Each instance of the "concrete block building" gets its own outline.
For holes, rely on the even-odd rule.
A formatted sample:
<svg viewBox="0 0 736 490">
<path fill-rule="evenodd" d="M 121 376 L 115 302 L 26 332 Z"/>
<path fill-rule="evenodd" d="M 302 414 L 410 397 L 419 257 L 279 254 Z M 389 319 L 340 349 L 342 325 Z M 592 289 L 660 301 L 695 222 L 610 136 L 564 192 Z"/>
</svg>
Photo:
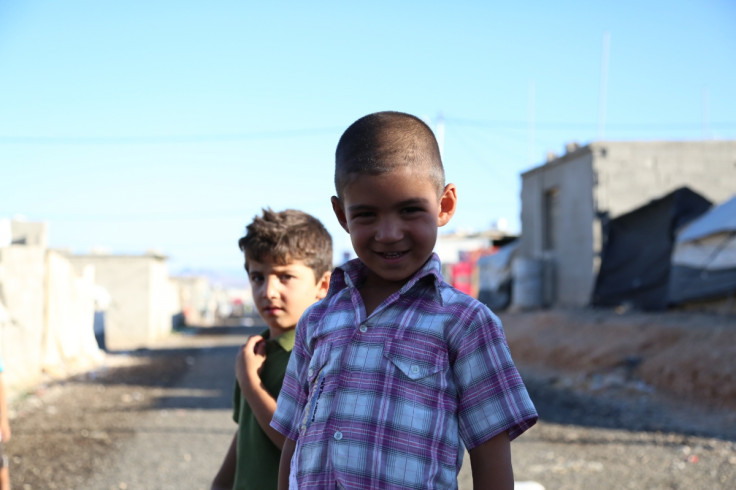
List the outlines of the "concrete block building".
<svg viewBox="0 0 736 490">
<path fill-rule="evenodd" d="M 0 220 L 0 348 L 6 368 L 4 378 L 11 396 L 21 393 L 41 380 L 43 373 L 62 375 L 93 366 L 101 360 L 101 354 L 95 341 L 92 328 L 94 311 L 91 270 L 76 272 L 64 254 L 47 248 L 47 224 L 12 220 Z"/>
<path fill-rule="evenodd" d="M 603 242 L 603 232 L 606 221 L 633 210 L 680 187 L 686 186 L 715 203 L 722 203 L 736 193 L 736 140 L 722 141 L 624 142 L 594 142 L 582 147 L 572 144 L 567 146 L 565 155 L 549 158 L 547 162 L 522 174 L 521 207 L 522 230 L 519 253 L 521 264 L 534 262 L 542 266 L 521 268 L 541 271 L 541 277 L 534 278 L 539 284 L 539 301 L 531 301 L 542 306 L 579 307 L 589 305 L 598 269 Z"/>
<path fill-rule="evenodd" d="M 180 309 L 177 290 L 169 278 L 165 256 L 155 254 L 133 255 L 117 255 L 94 254 L 90 255 L 73 255 L 68 258 L 79 272 L 90 266 L 94 271 L 94 282 L 106 290 L 110 299 L 107 309 L 104 313 L 104 329 L 105 347 L 110 350 L 129 350 L 146 347 L 169 334 L 172 329 L 172 318 Z"/>
</svg>

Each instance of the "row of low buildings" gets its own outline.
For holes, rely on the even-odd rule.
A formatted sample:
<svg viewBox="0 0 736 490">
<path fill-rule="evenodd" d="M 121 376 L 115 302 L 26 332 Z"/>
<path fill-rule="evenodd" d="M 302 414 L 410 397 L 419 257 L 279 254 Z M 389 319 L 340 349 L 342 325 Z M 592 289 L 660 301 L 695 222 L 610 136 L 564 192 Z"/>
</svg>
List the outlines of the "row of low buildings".
<svg viewBox="0 0 736 490">
<path fill-rule="evenodd" d="M 622 219 L 638 209 L 673 193 L 676 199 L 681 188 L 715 206 L 736 195 L 736 140 L 719 141 L 630 142 L 610 141 L 594 142 L 584 146 L 569 144 L 563 156 L 550 155 L 544 164 L 524 172 L 521 176 L 521 234 L 509 248 L 511 253 L 495 257 L 491 255 L 479 259 L 475 271 L 475 287 L 480 299 L 488 299 L 488 288 L 496 288 L 495 294 L 508 294 L 508 305 L 520 307 L 585 307 L 595 303 L 595 290 L 605 249 L 612 238 L 612 224 L 626 226 Z M 631 254 L 639 259 L 643 277 L 634 274 L 620 281 L 620 288 L 639 289 L 648 269 L 661 266 L 642 260 L 644 251 L 655 246 L 654 240 L 672 243 L 676 230 L 660 223 L 650 223 L 658 231 L 648 239 L 632 244 Z M 501 280 L 495 280 L 498 270 L 505 267 L 507 275 L 505 292 L 501 292 Z M 673 217 L 660 214 L 656 220 L 669 220 L 676 224 Z M 662 271 L 659 278 L 666 277 L 669 271 Z M 484 270 L 494 270 L 494 274 L 485 274 Z"/>
<path fill-rule="evenodd" d="M 441 236 L 436 249 L 445 264 L 444 274 L 460 288 L 495 306 L 507 304 L 523 307 L 584 307 L 592 304 L 605 247 L 611 239 L 611 224 L 650 202 L 683 187 L 715 205 L 736 195 L 736 141 L 702 141 L 698 142 L 594 142 L 585 146 L 569 145 L 565 154 L 521 174 L 521 234 L 518 238 L 497 232 L 468 235 Z M 7 244 L 0 243 L 0 347 L 8 371 L 5 378 L 12 391 L 34 384 L 44 371 L 65 370 L 95 362 L 102 355 L 94 332 L 95 318 L 104 317 L 104 345 L 111 350 L 130 350 L 151 345 L 171 332 L 173 323 L 185 318 L 188 323 L 203 324 L 215 322 L 221 304 L 231 304 L 235 295 L 241 303 L 248 302 L 246 291 L 227 291 L 213 287 L 205 277 L 172 278 L 168 274 L 165 256 L 153 253 L 136 256 L 112 255 L 77 255 L 48 248 L 46 224 L 12 221 L 9 227 Z M 662 227 L 661 240 L 672 240 L 673 229 Z M 498 274 L 498 263 L 506 266 L 509 280 Z M 630 277 L 628 287 L 635 288 L 639 277 Z M 505 298 L 497 298 L 506 283 Z M 494 289 L 495 298 L 488 296 L 488 287 Z"/>
<path fill-rule="evenodd" d="M 48 248 L 47 224 L 4 220 L 4 243 L 0 244 L 0 347 L 6 370 L 5 381 L 12 393 L 17 393 L 37 383 L 44 373 L 67 373 L 93 366 L 102 359 L 103 350 L 124 351 L 150 347 L 171 333 L 177 323 L 203 325 L 215 323 L 222 306 L 237 302 L 242 303 L 247 291 L 227 289 L 212 284 L 206 277 L 169 277 L 165 256 L 155 253 L 132 255 L 95 254 L 81 255 Z"/>
</svg>

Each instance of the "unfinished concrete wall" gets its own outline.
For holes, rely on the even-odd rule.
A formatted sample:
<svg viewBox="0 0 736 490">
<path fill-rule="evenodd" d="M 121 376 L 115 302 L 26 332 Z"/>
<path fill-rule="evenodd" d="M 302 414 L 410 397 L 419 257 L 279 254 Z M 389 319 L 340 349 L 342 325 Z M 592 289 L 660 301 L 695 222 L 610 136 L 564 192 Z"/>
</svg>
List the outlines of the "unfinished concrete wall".
<svg viewBox="0 0 736 490">
<path fill-rule="evenodd" d="M 102 360 L 102 355 L 95 341 L 92 328 L 94 311 L 92 295 L 93 279 L 88 271 L 83 277 L 76 273 L 64 255 L 39 246 L 14 245 L 0 248 L 0 303 L 2 307 L 0 318 L 0 346 L 6 368 L 5 380 L 11 393 L 16 394 L 25 391 L 39 382 L 44 373 L 60 376 L 90 368 Z"/>
<path fill-rule="evenodd" d="M 6 370 L 3 376 L 10 394 L 20 392 L 35 384 L 41 379 L 43 362 L 44 314 L 46 264 L 46 250 L 39 246 L 13 246 L 0 248 L 0 301 L 5 311 L 4 320 L 0 326 L 0 346 Z"/>
<path fill-rule="evenodd" d="M 63 373 L 87 369 L 101 361 L 102 355 L 94 336 L 93 326 L 94 322 L 94 271 L 91 267 L 85 268 L 78 274 L 65 254 L 54 251 L 47 251 L 47 264 L 45 322 L 43 352 L 44 371 Z"/>
<path fill-rule="evenodd" d="M 589 304 L 599 264 L 602 241 L 602 222 L 633 210 L 682 186 L 687 186 L 714 202 L 723 202 L 736 192 L 736 141 L 706 141 L 702 142 L 595 142 L 522 174 L 521 211 L 522 230 L 519 256 L 546 261 L 544 282 L 550 283 L 549 303 L 558 306 L 585 306 Z M 549 208 L 551 201 L 557 207 L 552 212 Z M 550 200 L 550 192 L 556 190 L 556 196 Z M 553 230 L 547 229 L 549 221 Z"/>
<path fill-rule="evenodd" d="M 35 246 L 43 248 L 47 248 L 48 244 L 48 227 L 46 223 L 42 222 L 28 222 L 16 220 L 11 220 L 11 236 L 12 244 L 31 246 Z"/>
<path fill-rule="evenodd" d="M 94 335 L 95 299 L 100 297 L 99 283 L 111 296 L 107 312 L 108 342 L 116 349 L 131 349 L 146 346 L 171 332 L 171 317 L 179 306 L 177 290 L 169 278 L 164 257 L 156 255 L 136 256 L 69 256 L 67 252 L 47 250 L 46 224 L 6 220 L 0 223 L 0 346 L 6 370 L 4 379 L 12 396 L 32 388 L 41 380 L 44 372 L 61 375 L 87 369 L 103 359 Z"/>
<path fill-rule="evenodd" d="M 79 272 L 86 266 L 93 266 L 95 271 L 95 283 L 103 287 L 110 296 L 110 302 L 105 315 L 105 345 L 110 350 L 129 350 L 147 347 L 171 332 L 171 318 L 175 312 L 170 310 L 171 302 L 167 300 L 169 284 L 165 258 L 157 255 L 74 255 L 69 258 Z"/>
<path fill-rule="evenodd" d="M 151 306 L 149 311 L 151 326 L 151 330 L 149 338 L 151 342 L 163 338 L 171 332 L 172 328 L 172 317 L 181 310 L 176 289 L 169 277 L 167 266 L 163 260 L 150 262 L 150 296 Z"/>
<path fill-rule="evenodd" d="M 609 213 L 610 218 L 614 218 L 637 208 L 678 188 L 686 186 L 715 203 L 723 202 L 736 194 L 736 141 L 699 141 L 695 142 L 597 142 L 590 145 L 593 156 L 597 185 L 594 189 L 595 200 L 599 210 Z"/>
<path fill-rule="evenodd" d="M 681 187 L 688 187 L 716 204 L 724 201 L 736 194 L 736 141 L 700 141 L 696 142 L 599 142 L 590 144 L 596 182 L 593 192 L 597 216 L 594 228 L 595 276 L 598 271 L 605 221 L 632 211 Z"/>
<path fill-rule="evenodd" d="M 565 160 L 539 168 L 524 174 L 522 188 L 522 233 L 520 243 L 520 256 L 540 260 L 543 264 L 543 304 L 549 305 L 572 306 L 586 303 L 590 298 L 586 295 L 592 284 L 591 272 L 593 267 L 593 177 L 590 153 L 582 150 Z"/>
</svg>

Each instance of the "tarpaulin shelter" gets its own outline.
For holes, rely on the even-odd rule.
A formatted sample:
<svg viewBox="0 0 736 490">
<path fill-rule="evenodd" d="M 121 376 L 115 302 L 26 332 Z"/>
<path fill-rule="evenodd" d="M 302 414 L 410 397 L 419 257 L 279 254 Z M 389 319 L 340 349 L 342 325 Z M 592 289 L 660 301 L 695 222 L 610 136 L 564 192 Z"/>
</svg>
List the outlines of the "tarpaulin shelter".
<svg viewBox="0 0 736 490">
<path fill-rule="evenodd" d="M 519 241 L 514 241 L 501 247 L 496 253 L 479 258 L 477 262 L 479 290 L 478 293 L 478 299 L 493 310 L 502 310 L 508 307 L 511 302 L 511 289 L 512 277 L 511 264 L 518 250 Z"/>
<path fill-rule="evenodd" d="M 736 294 L 736 195 L 725 202 L 711 209 L 678 232 L 672 257 L 672 266 L 669 283 L 669 303 L 680 304 L 690 301 L 715 299 Z"/>
<path fill-rule="evenodd" d="M 604 230 L 604 242 L 599 270 L 596 280 L 592 301 L 594 306 L 613 306 L 626 305 L 645 310 L 661 310 L 667 307 L 671 259 L 677 230 L 711 208 L 711 202 L 687 187 L 682 187 L 637 209 L 610 220 Z"/>
</svg>

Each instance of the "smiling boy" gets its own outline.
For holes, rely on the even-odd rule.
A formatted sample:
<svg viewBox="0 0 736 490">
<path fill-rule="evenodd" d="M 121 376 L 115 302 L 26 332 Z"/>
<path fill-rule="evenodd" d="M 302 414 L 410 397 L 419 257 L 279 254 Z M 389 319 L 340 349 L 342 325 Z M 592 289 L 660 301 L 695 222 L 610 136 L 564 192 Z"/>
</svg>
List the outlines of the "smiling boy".
<svg viewBox="0 0 736 490">
<path fill-rule="evenodd" d="M 358 258 L 334 269 L 326 298 L 306 310 L 297 328 L 295 345 L 271 426 L 286 436 L 280 465 L 279 488 L 456 488 L 465 446 L 469 451 L 475 488 L 514 488 L 509 442 L 534 424 L 538 416 L 511 358 L 499 319 L 483 304 L 451 287 L 442 279 L 439 259 L 433 252 L 439 228 L 451 220 L 457 205 L 457 186 L 446 183 L 437 143 L 429 127 L 416 117 L 404 113 L 382 112 L 362 117 L 347 129 L 338 143 L 335 160 L 336 195 L 331 200 L 338 222 L 349 234 Z"/>
<path fill-rule="evenodd" d="M 235 366 L 234 418 L 238 428 L 221 467 L 212 484 L 212 489 L 276 488 L 280 455 L 284 437 L 268 425 L 276 408 L 276 398 L 280 390 L 294 341 L 294 329 L 300 317 L 307 307 L 325 296 L 328 287 L 332 262 L 332 244 L 331 237 L 320 221 L 308 214 L 295 210 L 275 212 L 265 208 L 261 217 L 255 217 L 238 243 L 240 250 L 244 253 L 245 269 L 249 278 L 254 305 L 269 328 L 260 335 L 251 336 L 237 354 Z"/>
</svg>

